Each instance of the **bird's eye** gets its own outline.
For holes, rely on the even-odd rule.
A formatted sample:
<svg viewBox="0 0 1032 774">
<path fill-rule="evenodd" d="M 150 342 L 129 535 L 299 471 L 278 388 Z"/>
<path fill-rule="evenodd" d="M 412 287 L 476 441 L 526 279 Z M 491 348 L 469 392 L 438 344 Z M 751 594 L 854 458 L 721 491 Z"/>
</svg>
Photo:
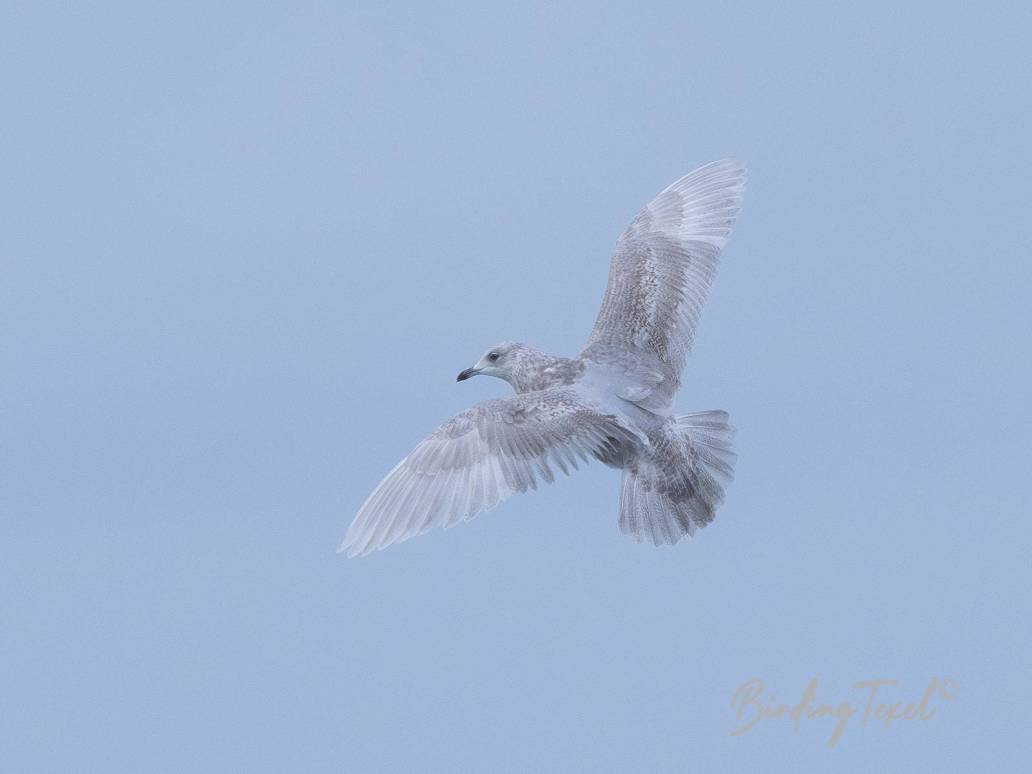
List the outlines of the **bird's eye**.
<svg viewBox="0 0 1032 774">
<path fill-rule="evenodd" d="M 489 362 L 496 362 L 499 358 L 499 353 L 496 352 L 492 352 L 488 354 L 487 358 Z"/>
</svg>

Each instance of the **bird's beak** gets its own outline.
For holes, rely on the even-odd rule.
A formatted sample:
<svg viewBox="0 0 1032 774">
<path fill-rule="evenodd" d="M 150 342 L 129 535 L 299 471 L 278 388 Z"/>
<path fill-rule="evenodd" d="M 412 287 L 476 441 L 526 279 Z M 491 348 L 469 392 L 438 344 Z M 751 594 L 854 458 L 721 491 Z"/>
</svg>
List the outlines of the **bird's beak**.
<svg viewBox="0 0 1032 774">
<path fill-rule="evenodd" d="M 459 373 L 457 377 L 456 381 L 460 382 L 470 378 L 476 375 L 481 372 L 476 368 L 467 368 Z"/>
</svg>

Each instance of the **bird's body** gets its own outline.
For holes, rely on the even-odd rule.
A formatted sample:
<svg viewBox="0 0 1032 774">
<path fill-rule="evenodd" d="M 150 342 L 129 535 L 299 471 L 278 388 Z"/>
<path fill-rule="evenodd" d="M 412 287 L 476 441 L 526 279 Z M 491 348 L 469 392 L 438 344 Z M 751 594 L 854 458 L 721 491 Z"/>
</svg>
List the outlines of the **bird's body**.
<svg viewBox="0 0 1032 774">
<path fill-rule="evenodd" d="M 511 383 L 516 396 L 487 401 L 455 416 L 417 446 L 376 488 L 359 511 L 340 549 L 351 555 L 361 555 L 419 534 L 436 525 L 450 526 L 474 516 L 512 495 L 554 478 L 554 467 L 566 474 L 591 457 L 623 471 L 619 524 L 622 530 L 639 540 L 673 544 L 711 521 L 732 473 L 731 429 L 723 410 L 675 416 L 672 404 L 719 255 L 739 210 L 745 172 L 737 163 L 723 160 L 693 171 L 662 192 L 635 218 L 617 243 L 604 302 L 586 348 L 575 358 L 553 356 L 518 342 L 496 344 L 475 366 L 460 373 L 459 381 L 481 373 L 500 377 Z"/>
</svg>

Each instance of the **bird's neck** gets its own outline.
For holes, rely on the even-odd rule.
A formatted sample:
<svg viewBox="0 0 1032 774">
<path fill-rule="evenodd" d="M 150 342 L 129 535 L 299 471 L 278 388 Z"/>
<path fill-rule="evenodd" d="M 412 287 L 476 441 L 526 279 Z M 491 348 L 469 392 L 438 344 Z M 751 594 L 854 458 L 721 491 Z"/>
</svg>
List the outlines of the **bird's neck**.
<svg viewBox="0 0 1032 774">
<path fill-rule="evenodd" d="M 518 394 L 572 384 L 581 376 L 585 367 L 584 362 L 577 358 L 568 358 L 543 354 L 523 364 L 513 372 L 509 381 Z"/>
</svg>

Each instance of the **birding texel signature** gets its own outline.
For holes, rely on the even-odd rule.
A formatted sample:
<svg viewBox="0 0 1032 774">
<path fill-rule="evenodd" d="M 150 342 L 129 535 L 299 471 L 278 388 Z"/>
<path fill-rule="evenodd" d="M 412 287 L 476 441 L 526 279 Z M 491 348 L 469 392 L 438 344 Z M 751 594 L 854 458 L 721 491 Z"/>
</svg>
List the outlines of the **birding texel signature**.
<svg viewBox="0 0 1032 774">
<path fill-rule="evenodd" d="M 827 745 L 834 747 L 859 709 L 847 700 L 836 703 L 818 703 L 816 698 L 818 683 L 817 678 L 810 679 L 798 703 L 792 705 L 777 703 L 773 694 L 765 698 L 765 684 L 760 678 L 753 678 L 741 684 L 735 692 L 731 702 L 739 725 L 731 731 L 731 736 L 740 736 L 755 728 L 761 721 L 790 719 L 794 731 L 798 731 L 803 719 L 828 718 L 837 720 Z M 913 702 L 899 698 L 898 681 L 889 679 L 860 681 L 852 686 L 859 693 L 862 706 L 862 724 L 881 723 L 888 729 L 896 720 L 927 721 L 936 715 L 936 700 L 951 701 L 957 697 L 958 686 L 953 680 L 933 677 L 921 697 Z"/>
</svg>

